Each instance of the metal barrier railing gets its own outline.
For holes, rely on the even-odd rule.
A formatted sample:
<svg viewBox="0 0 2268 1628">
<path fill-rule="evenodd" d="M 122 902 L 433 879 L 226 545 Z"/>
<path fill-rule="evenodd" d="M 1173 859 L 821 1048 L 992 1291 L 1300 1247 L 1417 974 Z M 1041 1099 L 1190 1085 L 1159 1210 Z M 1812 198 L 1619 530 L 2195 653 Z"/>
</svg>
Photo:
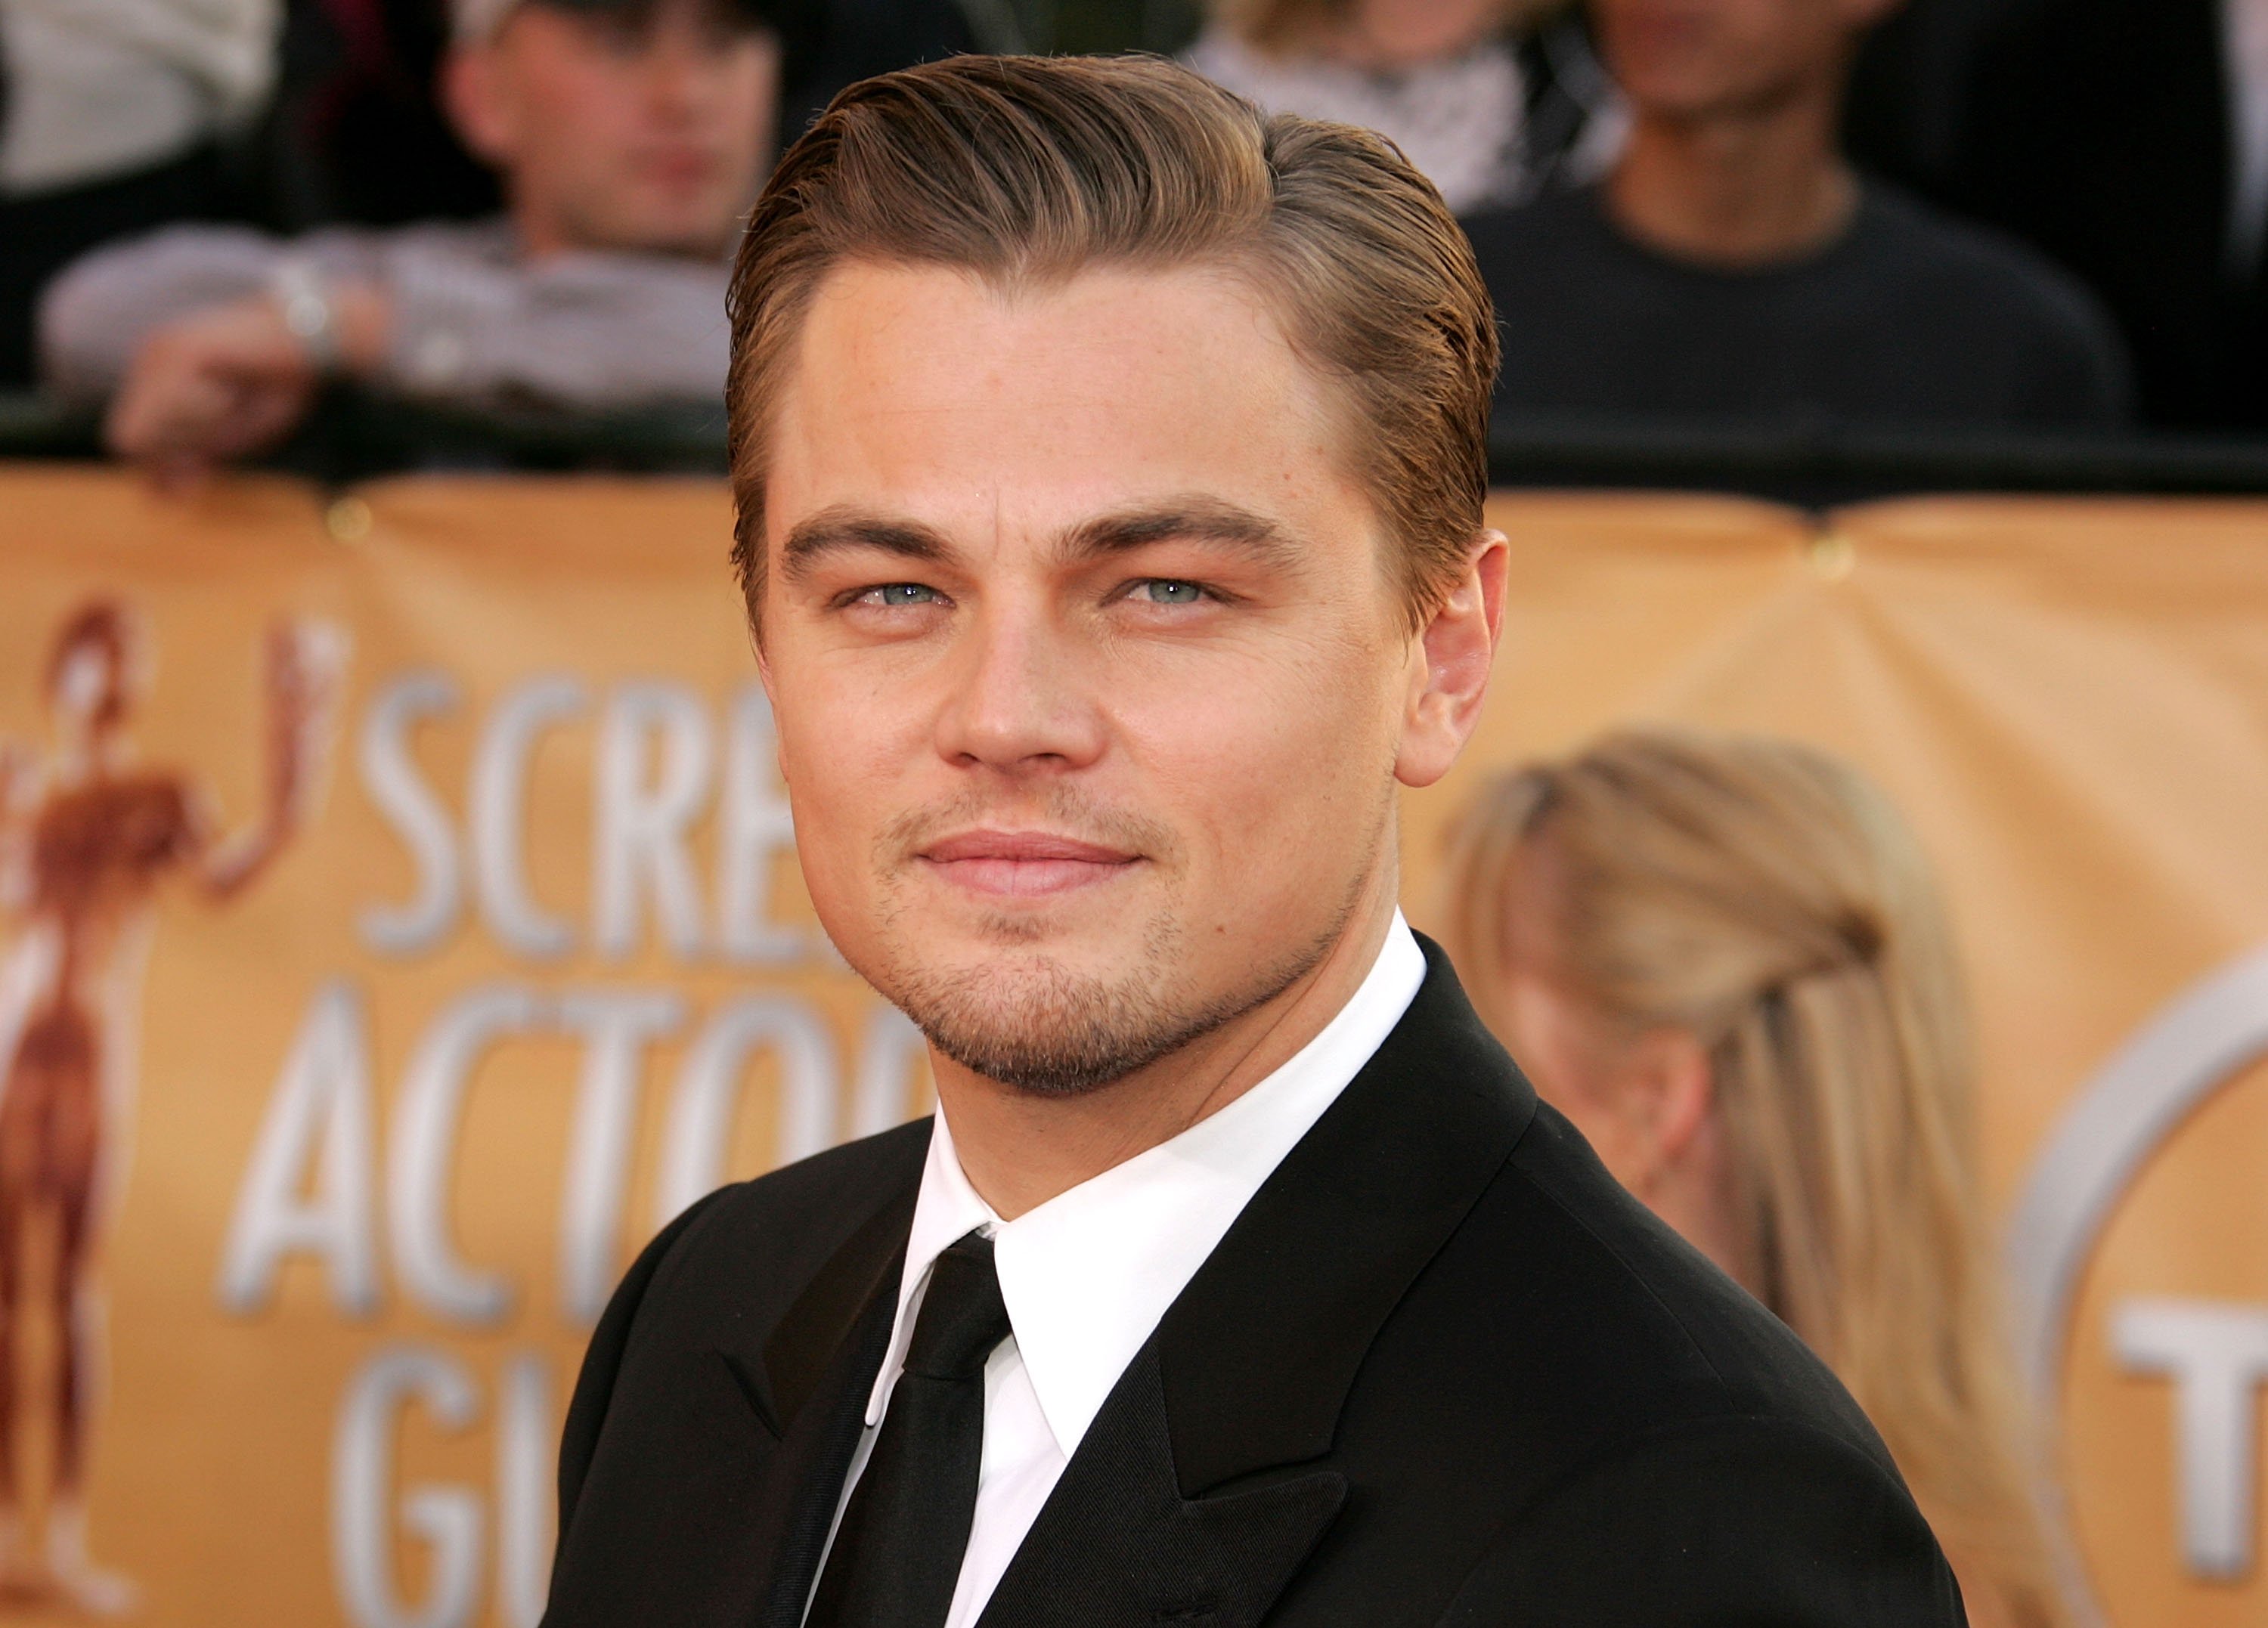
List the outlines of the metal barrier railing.
<svg viewBox="0 0 2268 1628">
<path fill-rule="evenodd" d="M 597 414 L 441 407 L 338 387 L 328 391 L 291 440 L 261 465 L 337 486 L 405 471 L 490 470 L 542 473 L 593 470 L 637 473 L 721 474 L 725 469 L 725 415 L 721 403 L 681 405 Z M 0 395 L 0 458 L 91 458 L 102 456 L 99 414 L 64 410 L 33 397 Z"/>
<path fill-rule="evenodd" d="M 1729 490 L 1815 503 L 1919 493 L 1981 492 L 2099 494 L 2268 495 L 2268 438 L 2169 434 L 2043 435 L 1992 429 L 1904 431 L 1827 426 L 1753 427 L 1680 422 L 1637 422 L 1587 420 L 1499 422 L 1489 445 L 1491 484 L 1503 487 L 1668 488 Z"/>
<path fill-rule="evenodd" d="M 68 458 L 96 455 L 99 451 L 99 419 L 92 412 L 73 412 L 59 408 L 33 394 L 0 392 L 0 458 Z"/>
<path fill-rule="evenodd" d="M 1984 429 L 1901 431 L 1834 427 L 1741 427 L 1715 423 L 1587 420 L 1500 422 L 1490 438 L 1491 481 L 1497 486 L 1726 490 L 1815 505 L 1923 492 L 2268 495 L 2268 438 L 2169 435 L 2051 436 Z M 600 471 L 718 474 L 725 469 L 725 414 L 719 403 L 591 415 L 440 407 L 335 389 L 270 466 L 335 485 L 408 470 Z M 99 422 L 95 414 L 63 412 L 33 397 L 0 395 L 0 457 L 99 457 Z"/>
</svg>

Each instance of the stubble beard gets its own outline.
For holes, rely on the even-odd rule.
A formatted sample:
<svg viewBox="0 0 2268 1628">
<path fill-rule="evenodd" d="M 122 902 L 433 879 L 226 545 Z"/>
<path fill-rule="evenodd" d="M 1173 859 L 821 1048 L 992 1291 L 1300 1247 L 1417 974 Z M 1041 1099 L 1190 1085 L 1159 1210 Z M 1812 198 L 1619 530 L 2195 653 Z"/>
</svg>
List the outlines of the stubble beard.
<svg viewBox="0 0 2268 1628">
<path fill-rule="evenodd" d="M 1191 986 L 1182 953 L 1189 930 L 1169 910 L 1154 918 L 1143 933 L 1140 952 L 1123 976 L 1082 975 L 1058 958 L 1018 950 L 1018 940 L 1035 937 L 1027 921 L 1003 916 L 985 924 L 984 938 L 1001 945 L 997 961 L 949 971 L 911 964 L 903 954 L 888 956 L 887 965 L 862 971 L 877 990 L 909 1016 L 939 1052 L 980 1075 L 1034 1096 L 1066 1099 L 1100 1090 L 1183 1049 L 1284 994 L 1320 965 L 1342 937 L 1359 907 L 1365 878 L 1358 876 L 1329 918 L 1306 939 L 1271 956 L 1256 950 L 1248 973 L 1226 988 L 1204 993 Z M 887 910 L 880 935 L 887 943 L 896 910 Z"/>
</svg>

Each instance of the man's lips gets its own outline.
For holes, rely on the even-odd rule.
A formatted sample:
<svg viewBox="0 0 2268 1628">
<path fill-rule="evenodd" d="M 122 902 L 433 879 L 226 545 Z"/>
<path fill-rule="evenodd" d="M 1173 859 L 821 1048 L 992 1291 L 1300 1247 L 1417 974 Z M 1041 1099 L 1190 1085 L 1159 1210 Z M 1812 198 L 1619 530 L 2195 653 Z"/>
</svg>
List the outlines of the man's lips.
<svg viewBox="0 0 2268 1628">
<path fill-rule="evenodd" d="M 1124 874 L 1142 859 L 1138 854 L 1049 833 L 981 830 L 959 833 L 924 846 L 916 855 L 946 881 L 976 892 L 1001 897 L 1042 897 L 1100 883 Z"/>
</svg>

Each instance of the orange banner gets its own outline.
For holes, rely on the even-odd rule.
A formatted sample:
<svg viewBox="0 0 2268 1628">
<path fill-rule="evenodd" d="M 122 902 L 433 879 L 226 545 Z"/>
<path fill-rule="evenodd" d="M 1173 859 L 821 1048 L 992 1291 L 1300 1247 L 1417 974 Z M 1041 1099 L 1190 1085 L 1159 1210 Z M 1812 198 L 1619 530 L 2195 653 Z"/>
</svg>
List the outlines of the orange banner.
<svg viewBox="0 0 2268 1628">
<path fill-rule="evenodd" d="M 723 566 L 728 505 L 709 483 L 415 480 L 328 502 L 295 484 L 243 480 L 166 502 L 104 471 L 0 469 L 0 1620 L 526 1628 L 541 1611 L 558 1419 L 587 1326 L 630 1250 L 699 1192 L 923 1110 L 918 1038 L 832 956 L 801 894 L 770 730 Z M 1947 878 L 1982 1010 L 1989 1169 L 2024 1297 L 2028 1357 L 2054 1396 L 2085 1589 L 2118 1628 L 2260 1621 L 2257 1388 L 2268 1376 L 2268 1253 L 2255 1171 L 2268 1146 L 2268 507 L 2050 502 L 1909 503 L 1848 512 L 1826 531 L 1785 510 L 1707 499 L 1535 496 L 1497 504 L 1515 550 L 1507 642 L 1478 747 L 1448 783 L 1407 803 L 1408 901 L 1426 924 L 1441 826 L 1484 772 L 1634 716 L 1784 731 L 1845 752 L 1894 793 Z"/>
<path fill-rule="evenodd" d="M 101 1383 L 92 1412 L 88 1559 L 15 1566 L 0 1608 L 33 1621 L 90 1604 L 149 1624 L 533 1624 L 548 1580 L 556 1432 L 585 1332 L 635 1246 L 698 1193 L 916 1111 L 918 1038 L 834 958 L 802 901 L 765 711 L 722 567 L 727 505 L 711 485 L 423 484 L 377 489 L 329 508 L 291 487 L 234 484 L 176 506 L 102 474 L 11 473 L 0 488 L 0 736 L 15 744 L 19 872 L 0 1026 L 15 1063 L 0 1090 L 0 1243 L 31 1259 L 16 1442 L 31 1556 L 71 1503 L 62 1360 L 78 1346 Z M 68 1192 L 75 1152 L 15 1105 L 33 1096 L 92 1121 L 94 1192 Z M 8 1171 L 21 1161 L 34 1194 L 18 1239 Z M 79 1210 L 92 1247 L 60 1255 L 54 1240 Z M 271 841 L 269 807 L 297 803 Z"/>
</svg>

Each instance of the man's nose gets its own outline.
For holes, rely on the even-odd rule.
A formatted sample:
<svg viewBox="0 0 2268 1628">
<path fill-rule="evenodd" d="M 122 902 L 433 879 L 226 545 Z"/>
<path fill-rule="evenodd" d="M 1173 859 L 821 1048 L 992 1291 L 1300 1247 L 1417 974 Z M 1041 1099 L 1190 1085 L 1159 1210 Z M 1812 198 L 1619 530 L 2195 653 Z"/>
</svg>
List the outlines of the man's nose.
<svg viewBox="0 0 2268 1628">
<path fill-rule="evenodd" d="M 956 765 L 1026 774 L 1080 768 L 1101 757 L 1107 736 L 1103 709 L 1091 683 L 1092 669 L 1072 640 L 1042 616 L 1000 608 L 976 619 L 950 668 L 949 692 L 939 714 L 939 751 Z"/>
</svg>

